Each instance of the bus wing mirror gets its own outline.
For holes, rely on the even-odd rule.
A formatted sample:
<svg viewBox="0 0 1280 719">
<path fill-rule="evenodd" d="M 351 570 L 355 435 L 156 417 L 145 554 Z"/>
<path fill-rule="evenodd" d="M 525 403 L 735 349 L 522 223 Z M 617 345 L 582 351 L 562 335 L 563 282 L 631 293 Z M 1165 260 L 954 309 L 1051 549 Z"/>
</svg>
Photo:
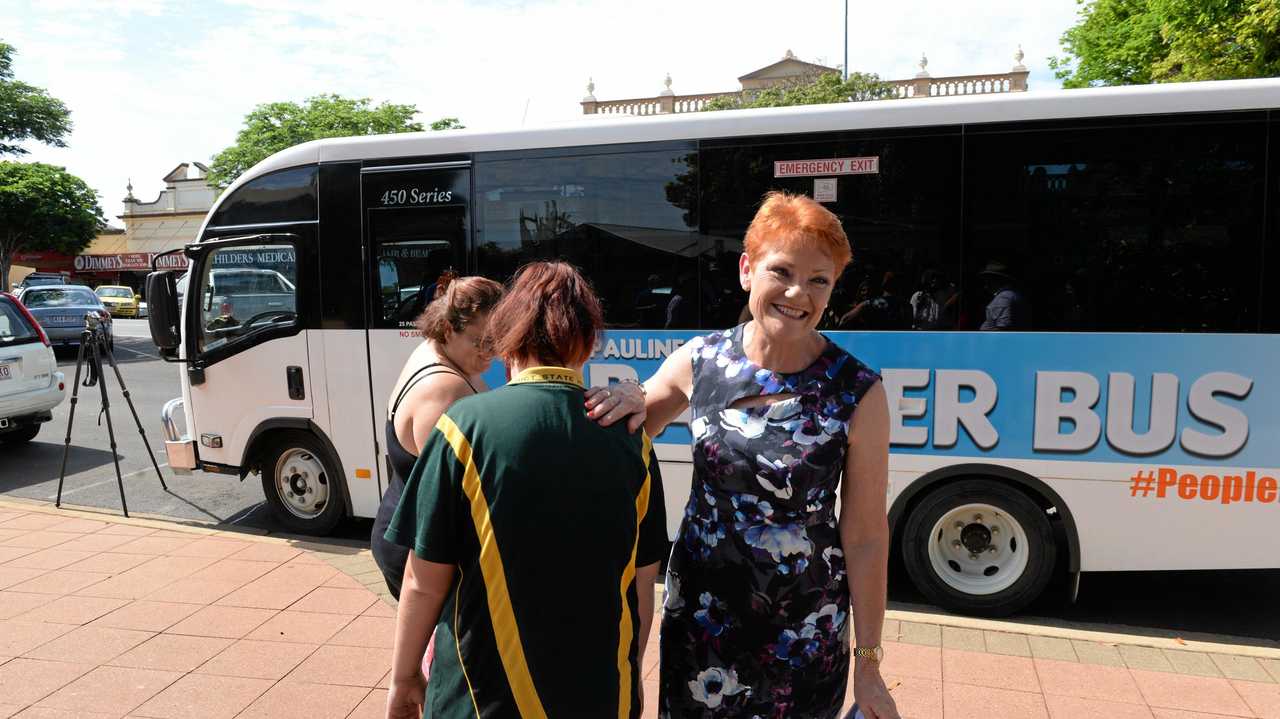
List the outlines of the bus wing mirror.
<svg viewBox="0 0 1280 719">
<path fill-rule="evenodd" d="M 157 271 L 148 274 L 145 284 L 149 326 L 152 340 L 166 358 L 176 357 L 181 341 L 181 321 L 176 288 L 176 273 L 172 271 Z"/>
</svg>

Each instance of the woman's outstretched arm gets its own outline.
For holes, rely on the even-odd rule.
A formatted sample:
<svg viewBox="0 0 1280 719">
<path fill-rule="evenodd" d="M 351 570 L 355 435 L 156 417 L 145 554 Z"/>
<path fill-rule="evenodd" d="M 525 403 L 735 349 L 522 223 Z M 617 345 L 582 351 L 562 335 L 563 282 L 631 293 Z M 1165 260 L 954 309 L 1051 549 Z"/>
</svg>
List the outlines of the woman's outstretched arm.
<svg viewBox="0 0 1280 719">
<path fill-rule="evenodd" d="M 685 344 L 668 356 L 655 374 L 645 382 L 647 416 L 644 427 L 650 437 L 655 437 L 688 408 L 692 390 L 692 350 L 689 344 Z"/>
</svg>

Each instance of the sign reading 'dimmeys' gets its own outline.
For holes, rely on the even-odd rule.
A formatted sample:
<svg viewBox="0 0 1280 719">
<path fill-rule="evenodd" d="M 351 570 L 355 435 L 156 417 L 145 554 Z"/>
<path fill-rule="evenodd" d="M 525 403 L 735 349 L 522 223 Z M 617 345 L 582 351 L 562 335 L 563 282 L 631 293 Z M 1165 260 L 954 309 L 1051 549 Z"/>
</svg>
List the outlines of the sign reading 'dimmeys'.
<svg viewBox="0 0 1280 719">
<path fill-rule="evenodd" d="M 877 155 L 866 157 L 854 157 L 802 160 L 790 160 L 774 161 L 774 178 L 862 174 L 879 174 L 879 159 Z"/>
</svg>

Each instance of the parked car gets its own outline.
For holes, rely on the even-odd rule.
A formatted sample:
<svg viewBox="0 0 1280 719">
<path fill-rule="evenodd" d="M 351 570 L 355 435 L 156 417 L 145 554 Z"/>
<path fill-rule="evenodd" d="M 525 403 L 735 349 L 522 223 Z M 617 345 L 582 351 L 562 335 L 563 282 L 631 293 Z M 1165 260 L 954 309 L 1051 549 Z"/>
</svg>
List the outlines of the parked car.
<svg viewBox="0 0 1280 719">
<path fill-rule="evenodd" d="M 209 286 L 203 289 L 202 308 L 206 324 L 217 321 L 227 326 L 234 326 L 264 315 L 280 315 L 294 313 L 296 304 L 296 289 L 292 282 L 278 271 L 261 268 L 227 268 L 211 270 Z"/>
<path fill-rule="evenodd" d="M 139 316 L 139 306 L 142 298 L 130 287 L 105 285 L 95 288 L 94 292 L 101 300 L 113 317 L 125 317 L 134 318 Z"/>
<path fill-rule="evenodd" d="M 78 345 L 85 326 L 85 314 L 95 312 L 101 320 L 107 339 L 109 348 L 113 347 L 113 337 L 111 315 L 97 295 L 87 287 L 74 285 L 59 285 L 45 286 L 41 285 L 24 289 L 18 297 L 38 322 L 53 345 L 65 346 Z"/>
<path fill-rule="evenodd" d="M 21 290 L 31 287 L 41 285 L 60 285 L 68 283 L 68 278 L 61 273 L 49 272 L 31 272 L 23 280 L 13 287 L 13 292 L 16 296 Z"/>
<path fill-rule="evenodd" d="M 57 364 L 49 339 L 33 315 L 12 294 L 0 292 L 0 445 L 27 443 L 36 437 L 43 423 L 52 420 L 52 410 L 65 399 L 65 381 L 63 373 L 57 370 Z"/>
</svg>

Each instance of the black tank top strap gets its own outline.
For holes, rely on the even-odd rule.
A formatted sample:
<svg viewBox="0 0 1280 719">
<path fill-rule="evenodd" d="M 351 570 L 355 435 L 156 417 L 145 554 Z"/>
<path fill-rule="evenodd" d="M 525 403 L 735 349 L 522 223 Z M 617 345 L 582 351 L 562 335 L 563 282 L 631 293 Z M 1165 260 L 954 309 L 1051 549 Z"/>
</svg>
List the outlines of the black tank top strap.
<svg viewBox="0 0 1280 719">
<path fill-rule="evenodd" d="M 432 362 L 417 369 L 406 382 L 396 397 L 391 407 L 389 419 L 393 419 L 400 403 L 411 388 L 424 378 L 438 374 L 451 374 L 458 377 L 464 381 L 474 394 L 479 393 L 466 376 L 449 366 L 439 362 Z M 440 368 L 433 372 L 426 371 L 434 368 Z"/>
</svg>

